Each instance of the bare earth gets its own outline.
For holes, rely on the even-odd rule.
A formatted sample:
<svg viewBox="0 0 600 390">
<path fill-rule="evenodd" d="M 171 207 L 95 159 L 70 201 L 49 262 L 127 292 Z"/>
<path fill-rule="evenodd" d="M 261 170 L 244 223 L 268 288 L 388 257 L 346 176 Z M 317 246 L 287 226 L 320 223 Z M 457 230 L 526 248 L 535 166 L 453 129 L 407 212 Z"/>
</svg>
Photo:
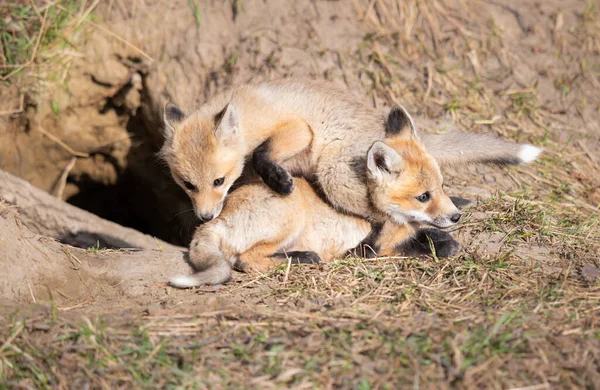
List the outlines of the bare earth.
<svg viewBox="0 0 600 390">
<path fill-rule="evenodd" d="M 492 132 L 509 139 L 543 146 L 545 154 L 533 165 L 514 168 L 476 167 L 444 171 L 447 193 L 472 200 L 465 219 L 452 233 L 464 247 L 456 258 L 343 259 L 319 266 L 284 267 L 266 275 L 237 274 L 228 285 L 183 291 L 168 288 L 167 277 L 188 271 L 183 252 L 170 245 L 142 251 L 71 247 L 28 221 L 32 217 L 8 198 L 0 206 L 0 388 L 165 387 L 220 388 L 517 388 L 600 388 L 600 209 L 600 13 L 597 2 L 574 1 L 377 0 L 335 1 L 133 1 L 99 2 L 94 11 L 100 21 L 86 25 L 73 48 L 63 88 L 56 88 L 49 96 L 26 93 L 21 111 L 19 85 L 8 83 L 0 89 L 0 111 L 20 111 L 0 118 L 0 168 L 74 205 L 176 245 L 186 245 L 196 224 L 187 199 L 153 155 L 161 147 L 161 109 L 169 99 L 191 110 L 222 89 L 247 81 L 293 76 L 328 79 L 382 110 L 397 101 L 408 107 L 425 131 L 444 131 L 449 125 L 476 132 Z"/>
</svg>

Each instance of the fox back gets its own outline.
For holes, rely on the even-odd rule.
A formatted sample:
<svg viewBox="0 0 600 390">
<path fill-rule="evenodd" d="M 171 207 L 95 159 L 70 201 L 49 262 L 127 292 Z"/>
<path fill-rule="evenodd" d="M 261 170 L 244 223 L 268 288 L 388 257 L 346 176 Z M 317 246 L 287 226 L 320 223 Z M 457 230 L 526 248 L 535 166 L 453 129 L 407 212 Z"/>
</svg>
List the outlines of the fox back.
<svg viewBox="0 0 600 390">
<path fill-rule="evenodd" d="M 285 195 L 293 192 L 292 174 L 316 179 L 329 204 L 336 209 L 364 218 L 375 220 L 363 169 L 367 150 L 376 141 L 386 139 L 386 117 L 326 82 L 282 80 L 238 87 L 232 92 L 216 96 L 187 118 L 175 105 L 165 107 L 166 141 L 160 156 L 167 161 L 175 180 L 189 195 L 199 219 L 206 221 L 213 219 L 221 212 L 227 191 L 241 175 L 246 159 L 263 146 L 268 146 L 256 161 L 269 163 L 274 169 L 256 169 L 265 183 L 277 192 Z M 513 144 L 482 134 L 472 135 L 460 132 L 438 135 L 422 135 L 422 143 L 440 163 L 458 165 L 467 163 L 486 162 L 497 164 L 514 164 L 533 161 L 540 150 L 530 145 Z M 396 120 L 403 120 L 414 129 L 411 119 L 406 115 Z M 291 152 L 289 147 L 296 144 L 300 145 Z M 423 162 L 428 171 L 435 170 Z M 423 146 L 420 142 L 414 149 Z M 405 158 L 410 159 L 408 151 Z"/>
</svg>

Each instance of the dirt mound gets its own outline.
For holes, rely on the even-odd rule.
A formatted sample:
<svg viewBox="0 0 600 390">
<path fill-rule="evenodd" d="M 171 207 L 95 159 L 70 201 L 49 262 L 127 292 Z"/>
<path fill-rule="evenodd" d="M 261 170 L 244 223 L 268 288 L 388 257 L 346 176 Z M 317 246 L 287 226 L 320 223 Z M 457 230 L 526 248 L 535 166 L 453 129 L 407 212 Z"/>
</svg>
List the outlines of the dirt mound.
<svg viewBox="0 0 600 390">
<path fill-rule="evenodd" d="M 24 225 L 14 208 L 0 202 L 0 271 L 4 276 L 0 282 L 0 294 L 2 298 L 21 302 L 54 301 L 60 306 L 66 307 L 84 302 L 110 306 L 114 302 L 124 298 L 138 298 L 142 296 L 151 301 L 159 292 L 159 286 L 164 286 L 167 279 L 173 274 L 190 272 L 181 251 L 148 250 L 140 251 L 113 251 L 87 250 L 63 245 L 50 238 L 38 235 Z M 19 245 L 12 244 L 19 241 Z"/>
</svg>

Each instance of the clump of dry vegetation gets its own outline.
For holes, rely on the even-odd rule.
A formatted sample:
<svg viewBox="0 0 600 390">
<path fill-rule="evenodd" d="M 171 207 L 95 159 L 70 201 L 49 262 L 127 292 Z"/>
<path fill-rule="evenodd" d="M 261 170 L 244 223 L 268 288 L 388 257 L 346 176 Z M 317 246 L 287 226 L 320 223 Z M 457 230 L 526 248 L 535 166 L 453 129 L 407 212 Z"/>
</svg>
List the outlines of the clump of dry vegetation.
<svg viewBox="0 0 600 390">
<path fill-rule="evenodd" d="M 224 287 L 181 292 L 161 286 L 160 304 L 142 310 L 100 314 L 83 306 L 70 308 L 6 306 L 0 322 L 0 380 L 8 387 L 116 387 L 267 388 L 271 387 L 380 389 L 405 388 L 496 388 L 501 389 L 600 388 L 600 295 L 599 154 L 582 139 L 593 139 L 588 119 L 597 113 L 600 102 L 595 95 L 599 79 L 600 22 L 596 3 L 564 5 L 573 13 L 557 9 L 544 20 L 526 18 L 537 12 L 536 5 L 484 5 L 480 2 L 374 0 L 356 3 L 357 19 L 369 32 L 354 53 L 340 53 L 340 73 L 359 72 L 371 88 L 369 98 L 378 106 L 400 100 L 426 118 L 449 118 L 460 127 L 472 131 L 491 131 L 510 139 L 542 145 L 545 151 L 541 159 L 530 166 L 497 170 L 492 185 L 477 173 L 448 172 L 450 187 L 466 183 L 492 189 L 493 195 L 473 205 L 456 233 L 465 247 L 457 258 L 341 259 L 329 265 L 282 268 L 268 275 L 239 278 Z M 516 31 L 502 30 L 490 9 L 513 18 Z M 523 63 L 535 68 L 534 78 L 524 77 Z M 534 65 L 533 56 L 552 61 Z"/>
<path fill-rule="evenodd" d="M 21 93 L 19 109 L 12 110 L 16 113 L 23 109 L 23 100 L 26 95 L 32 97 L 49 88 L 66 88 L 65 82 L 73 56 L 77 54 L 75 47 L 80 31 L 93 16 L 92 11 L 99 1 L 77 0 L 41 1 L 37 0 L 27 1 L 10 0 L 0 3 L 0 80 L 4 85 L 17 84 Z"/>
<path fill-rule="evenodd" d="M 7 315 L 2 324 L 6 337 L 2 357 L 2 371 L 11 384 L 43 386 L 90 383 L 95 387 L 124 385 L 160 387 L 180 385 L 188 387 L 244 387 L 263 388 L 276 384 L 296 387 L 393 388 L 415 386 L 428 388 L 455 385 L 468 388 L 483 387 L 511 388 L 529 384 L 549 386 L 567 383 L 577 388 L 597 386 L 599 334 L 593 323 L 600 291 L 587 285 L 570 282 L 567 269 L 552 276 L 545 275 L 536 265 L 520 262 L 508 253 L 500 256 L 473 258 L 467 255 L 453 260 L 389 259 L 366 261 L 349 258 L 319 269 L 283 270 L 254 281 L 254 289 L 234 284 L 219 291 L 225 298 L 240 299 L 244 296 L 254 304 L 244 308 L 232 304 L 221 309 L 188 313 L 177 310 L 149 310 L 146 316 L 132 321 L 119 316 L 98 316 L 83 320 L 58 312 L 55 307 L 30 313 Z"/>
</svg>

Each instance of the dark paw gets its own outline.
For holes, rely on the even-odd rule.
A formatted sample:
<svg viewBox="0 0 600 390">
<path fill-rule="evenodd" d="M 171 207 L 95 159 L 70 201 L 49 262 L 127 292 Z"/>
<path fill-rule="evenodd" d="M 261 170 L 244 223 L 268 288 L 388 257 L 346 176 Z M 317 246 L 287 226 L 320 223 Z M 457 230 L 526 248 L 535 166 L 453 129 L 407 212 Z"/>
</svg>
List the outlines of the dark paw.
<svg viewBox="0 0 600 390">
<path fill-rule="evenodd" d="M 410 240 L 397 248 L 402 254 L 409 256 L 432 255 L 432 244 L 436 257 L 450 257 L 456 255 L 460 249 L 460 244 L 448 233 L 437 229 L 427 228 L 418 230 L 416 235 Z"/>
<path fill-rule="evenodd" d="M 272 257 L 284 259 L 291 258 L 291 264 L 319 264 L 321 260 L 318 254 L 314 252 L 310 251 L 290 251 L 292 252 L 280 253 L 275 253 Z"/>
<path fill-rule="evenodd" d="M 276 192 L 283 195 L 288 195 L 292 193 L 294 189 L 294 184 L 292 176 L 283 168 L 276 163 L 270 156 L 271 148 L 271 139 L 268 139 L 259 146 L 257 147 L 252 156 L 252 164 L 257 174 L 262 178 L 266 185 Z"/>
<path fill-rule="evenodd" d="M 245 262 L 238 259 L 237 259 L 232 268 L 236 271 L 247 273 L 250 271 L 250 267 L 248 263 Z"/>
<path fill-rule="evenodd" d="M 441 257 L 442 258 L 455 256 L 459 251 L 461 249 L 461 245 L 456 241 L 450 237 L 450 240 L 435 242 L 434 245 L 437 257 Z"/>
<path fill-rule="evenodd" d="M 294 189 L 294 182 L 292 176 L 286 170 L 279 166 L 272 166 L 266 173 L 263 177 L 264 182 L 274 191 L 280 194 L 284 195 L 288 195 L 292 193 Z"/>
</svg>

